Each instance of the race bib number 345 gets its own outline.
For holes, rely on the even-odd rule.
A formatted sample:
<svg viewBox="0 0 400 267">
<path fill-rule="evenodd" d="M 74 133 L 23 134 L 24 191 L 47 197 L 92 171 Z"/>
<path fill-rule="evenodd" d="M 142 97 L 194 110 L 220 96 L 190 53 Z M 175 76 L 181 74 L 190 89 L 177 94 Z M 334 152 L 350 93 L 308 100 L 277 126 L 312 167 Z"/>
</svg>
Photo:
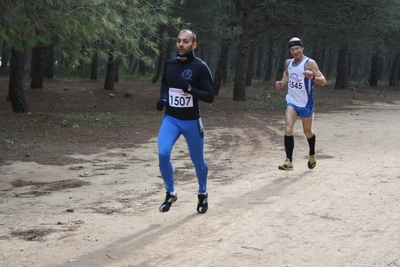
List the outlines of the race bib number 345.
<svg viewBox="0 0 400 267">
<path fill-rule="evenodd" d="M 169 91 L 169 106 L 179 108 L 184 108 L 193 107 L 193 97 L 191 94 L 187 93 L 185 93 L 182 89 L 174 88 L 170 88 Z"/>
</svg>

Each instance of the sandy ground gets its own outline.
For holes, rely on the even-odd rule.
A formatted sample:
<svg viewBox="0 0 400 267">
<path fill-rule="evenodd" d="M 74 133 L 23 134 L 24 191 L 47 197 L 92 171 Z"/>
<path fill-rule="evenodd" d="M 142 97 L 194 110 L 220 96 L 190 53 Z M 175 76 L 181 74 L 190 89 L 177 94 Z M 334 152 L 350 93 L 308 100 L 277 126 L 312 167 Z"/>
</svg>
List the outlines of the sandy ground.
<svg viewBox="0 0 400 267">
<path fill-rule="evenodd" d="M 265 130 L 238 127 L 208 130 L 206 117 L 206 156 L 209 166 L 209 211 L 205 214 L 196 214 L 197 183 L 184 141 L 180 138 L 173 152 L 173 162 L 176 172 L 179 199 L 167 214 L 157 211 L 165 195 L 157 164 L 156 139 L 151 139 L 136 149 L 116 149 L 89 156 L 73 155 L 89 162 L 67 166 L 47 166 L 30 163 L 15 162 L 0 169 L 0 266 L 255 266 L 400 266 L 400 152 L 399 121 L 400 103 L 393 105 L 385 104 L 362 106 L 352 110 L 326 114 L 317 113 L 314 126 L 317 137 L 317 167 L 313 170 L 306 169 L 308 145 L 302 133 L 300 120 L 296 125 L 294 161 L 295 170 L 291 172 L 280 171 L 277 167 L 284 159 L 283 140 L 283 119 L 278 121 L 267 118 L 246 118 L 261 121 Z M 54 186 L 62 187 L 59 182 L 89 182 L 79 187 L 54 190 Z M 28 184 L 32 181 L 41 181 L 41 184 Z M 11 183 L 19 180 L 19 188 Z"/>
</svg>

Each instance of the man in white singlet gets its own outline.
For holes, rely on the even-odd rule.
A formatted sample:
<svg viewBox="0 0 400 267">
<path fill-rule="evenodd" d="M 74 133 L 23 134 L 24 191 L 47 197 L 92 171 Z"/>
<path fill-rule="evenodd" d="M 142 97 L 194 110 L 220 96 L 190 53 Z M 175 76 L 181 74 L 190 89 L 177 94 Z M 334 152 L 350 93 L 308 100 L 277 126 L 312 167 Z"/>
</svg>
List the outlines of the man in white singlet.
<svg viewBox="0 0 400 267">
<path fill-rule="evenodd" d="M 313 129 L 314 112 L 313 89 L 315 84 L 326 86 L 326 79 L 319 69 L 317 63 L 312 59 L 307 57 L 303 54 L 304 48 L 302 41 L 298 38 L 294 36 L 289 42 L 288 46 L 293 58 L 286 61 L 286 67 L 281 81 L 276 81 L 276 88 L 279 89 L 283 88 L 285 84 L 288 84 L 288 92 L 286 96 L 285 125 L 285 131 L 284 142 L 286 154 L 286 159 L 278 168 L 282 170 L 293 171 L 293 156 L 294 142 L 293 133 L 294 125 L 297 119 L 301 117 L 304 133 L 309 143 L 309 153 L 308 168 L 312 169 L 316 166 L 315 147 L 315 135 Z"/>
</svg>

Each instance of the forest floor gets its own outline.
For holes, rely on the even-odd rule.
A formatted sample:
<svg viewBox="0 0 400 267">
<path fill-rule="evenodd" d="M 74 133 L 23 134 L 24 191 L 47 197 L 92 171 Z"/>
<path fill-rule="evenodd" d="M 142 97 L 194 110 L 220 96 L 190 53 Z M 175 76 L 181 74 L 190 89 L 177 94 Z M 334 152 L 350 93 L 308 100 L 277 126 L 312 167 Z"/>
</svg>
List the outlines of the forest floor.
<svg viewBox="0 0 400 267">
<path fill-rule="evenodd" d="M 214 104 L 201 104 L 206 140 L 206 157 L 209 167 L 209 209 L 206 214 L 196 214 L 197 182 L 184 139 L 180 137 L 173 151 L 172 159 L 179 198 L 168 213 L 159 213 L 158 208 L 165 198 L 165 192 L 158 168 L 157 149 L 157 132 L 163 115 L 155 109 L 160 85 L 145 83 L 117 83 L 113 91 L 104 90 L 102 81 L 72 81 L 46 80 L 44 89 L 29 89 L 29 80 L 24 81 L 25 93 L 31 112 L 25 114 L 12 113 L 11 103 L 6 100 L 9 81 L 0 78 L 0 234 L 1 266 L 223 266 L 400 266 L 400 136 L 400 94 L 399 87 L 357 87 L 350 90 L 334 90 L 331 86 L 315 88 L 316 113 L 314 127 L 316 134 L 317 167 L 313 170 L 306 169 L 308 146 L 299 120 L 295 129 L 294 172 L 279 171 L 277 167 L 285 158 L 283 143 L 285 90 L 277 91 L 270 83 L 256 83 L 247 89 L 247 102 L 232 102 L 232 84 L 224 85 Z"/>
</svg>

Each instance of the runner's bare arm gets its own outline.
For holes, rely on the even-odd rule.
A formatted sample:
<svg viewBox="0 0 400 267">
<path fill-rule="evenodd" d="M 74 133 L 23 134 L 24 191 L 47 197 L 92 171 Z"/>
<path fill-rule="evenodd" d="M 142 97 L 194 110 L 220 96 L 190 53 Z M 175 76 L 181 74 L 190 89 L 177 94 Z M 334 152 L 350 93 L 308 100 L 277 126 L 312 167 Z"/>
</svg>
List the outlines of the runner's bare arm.
<svg viewBox="0 0 400 267">
<path fill-rule="evenodd" d="M 288 83 L 288 75 L 287 68 L 290 61 L 291 60 L 287 60 L 285 66 L 285 72 L 283 74 L 282 80 L 280 81 L 276 81 L 276 84 L 275 85 L 277 89 L 279 89 L 283 88 L 284 85 Z"/>
<path fill-rule="evenodd" d="M 314 80 L 315 83 L 319 85 L 324 86 L 326 85 L 326 80 L 324 76 L 319 69 L 319 68 L 315 60 L 310 59 L 307 63 L 306 67 L 306 71 L 304 73 L 305 77 L 306 77 L 309 79 Z"/>
</svg>

